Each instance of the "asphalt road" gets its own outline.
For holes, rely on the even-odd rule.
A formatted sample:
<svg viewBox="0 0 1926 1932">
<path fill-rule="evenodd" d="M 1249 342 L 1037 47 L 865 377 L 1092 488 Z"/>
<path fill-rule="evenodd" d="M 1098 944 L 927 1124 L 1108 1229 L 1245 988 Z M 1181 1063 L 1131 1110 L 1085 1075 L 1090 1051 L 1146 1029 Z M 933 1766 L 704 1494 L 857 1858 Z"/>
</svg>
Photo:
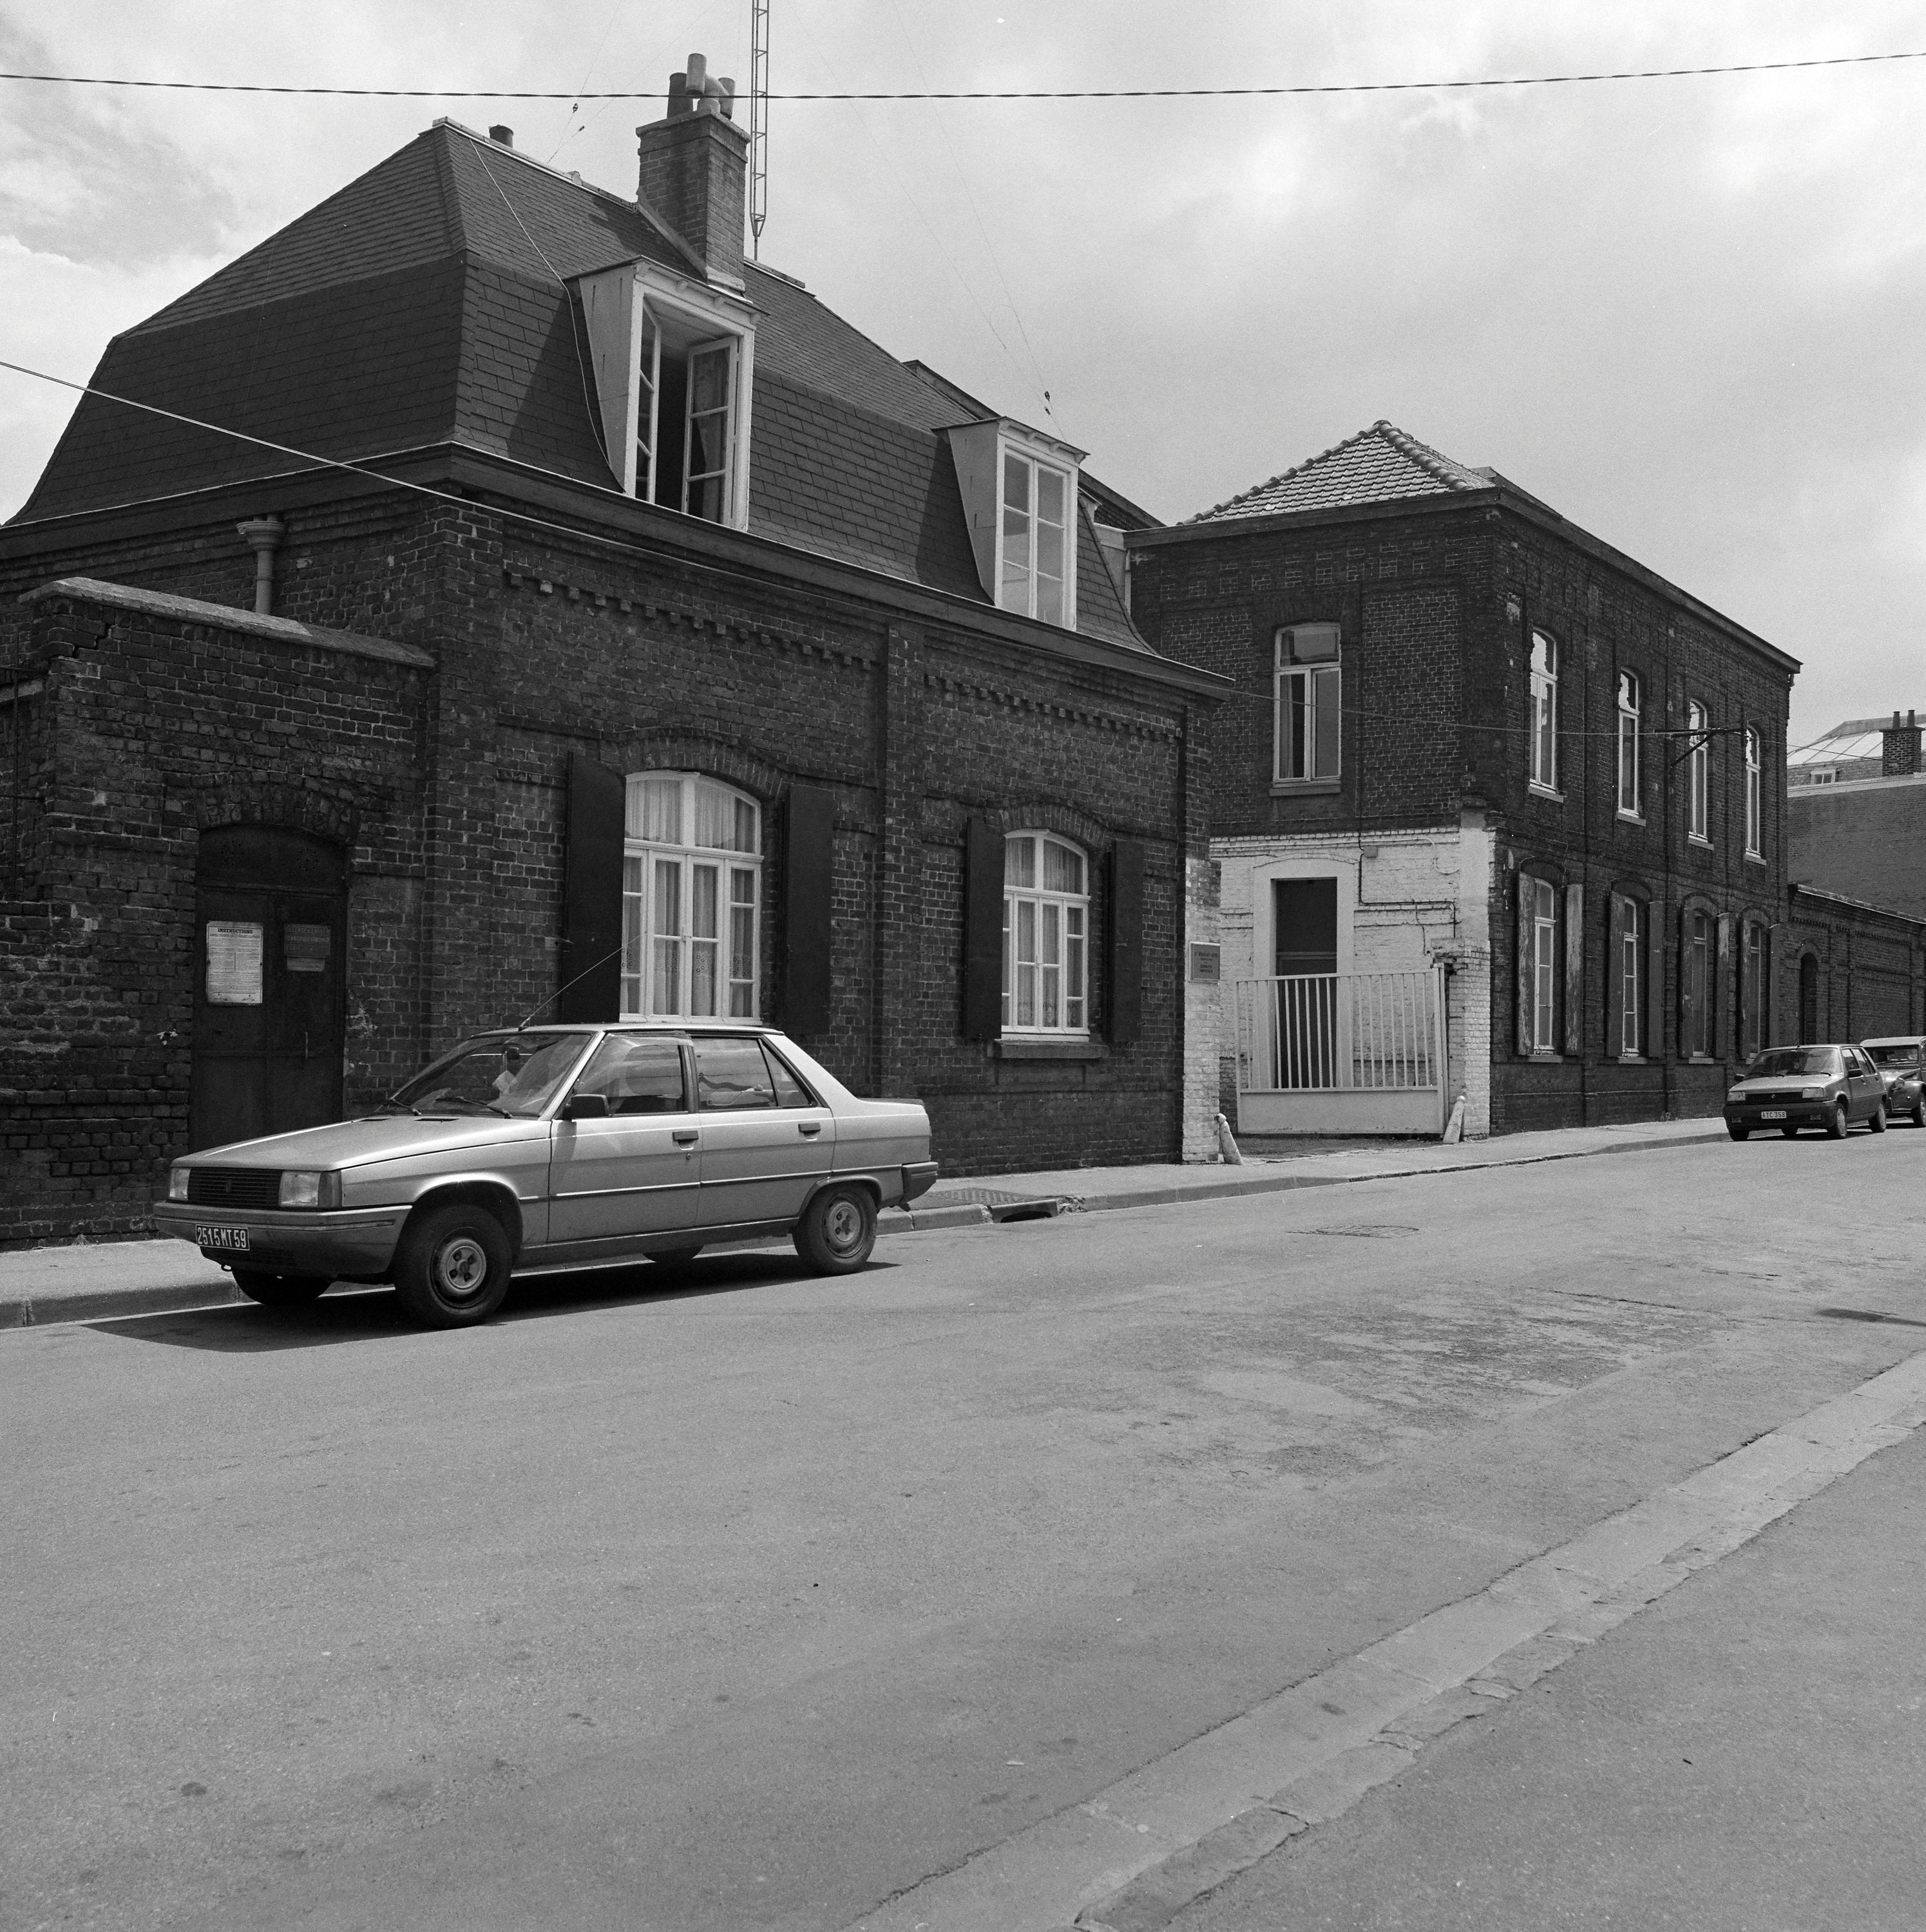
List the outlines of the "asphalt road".
<svg viewBox="0 0 1926 1932">
<path fill-rule="evenodd" d="M 824 1283 L 779 1256 L 738 1256 L 518 1294 L 503 1321 L 467 1335 L 420 1335 L 398 1324 L 384 1297 L 331 1298 L 305 1315 L 239 1309 L 0 1335 L 0 1415 L 8 1474 L 0 1506 L 2 1924 L 840 1929 L 890 1895 L 1083 1798 L 1206 1730 L 1906 1357 L 1926 1342 L 1918 1266 L 1926 1133 L 1879 1138 L 1718 1144 L 896 1238 L 861 1276 Z"/>
</svg>

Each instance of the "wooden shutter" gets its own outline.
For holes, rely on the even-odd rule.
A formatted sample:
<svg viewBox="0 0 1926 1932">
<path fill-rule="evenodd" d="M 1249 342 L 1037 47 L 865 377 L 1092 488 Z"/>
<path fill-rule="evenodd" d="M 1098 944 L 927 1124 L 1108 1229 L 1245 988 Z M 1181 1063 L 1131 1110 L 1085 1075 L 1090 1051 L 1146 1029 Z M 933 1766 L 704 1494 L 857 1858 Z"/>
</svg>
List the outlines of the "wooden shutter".
<svg viewBox="0 0 1926 1932">
<path fill-rule="evenodd" d="M 619 1017 L 626 783 L 623 776 L 580 754 L 570 754 L 567 770 L 562 958 L 559 976 L 563 988 L 554 1002 L 555 1017 L 567 1023 L 612 1022 Z"/>
<path fill-rule="evenodd" d="M 1118 841 L 1112 848 L 1108 867 L 1109 903 L 1106 936 L 1106 1034 L 1112 1045 L 1129 1045 L 1141 1036 L 1144 848 L 1138 841 Z"/>
<path fill-rule="evenodd" d="M 1666 1006 L 1665 969 L 1667 941 L 1663 901 L 1648 901 L 1646 908 L 1646 968 L 1644 992 L 1644 1022 L 1645 1052 L 1655 1061 L 1663 1059 Z"/>
<path fill-rule="evenodd" d="M 1607 1058 L 1616 1059 L 1624 1052 L 1624 964 L 1627 902 L 1621 895 L 1613 894 L 1609 897 L 1606 935 L 1606 956 L 1603 988 L 1603 1050 Z"/>
<path fill-rule="evenodd" d="M 1564 888 L 1564 1009 L 1562 1035 L 1565 1054 L 1576 1056 L 1583 1053 L 1583 1004 L 1585 934 L 1582 884 L 1573 883 Z"/>
<path fill-rule="evenodd" d="M 1517 1051 L 1521 1056 L 1528 1056 L 1534 1052 L 1534 1003 L 1535 982 L 1534 947 L 1537 881 L 1522 872 L 1515 878 L 1517 926 L 1516 999 Z"/>
<path fill-rule="evenodd" d="M 834 794 L 824 788 L 797 784 L 789 790 L 785 814 L 784 883 L 780 1024 L 791 1034 L 805 1038 L 827 1034 L 831 1022 Z"/>
<path fill-rule="evenodd" d="M 1678 922 L 1678 1052 L 1681 1059 L 1690 1058 L 1694 1050 L 1697 1004 L 1693 983 L 1694 975 L 1691 946 L 1693 910 L 1690 906 L 1681 908 Z"/>
<path fill-rule="evenodd" d="M 965 939 L 963 994 L 963 1035 L 969 1041 L 987 1041 L 997 1040 L 1002 1030 L 1002 936 L 1004 893 L 1004 836 L 1000 828 L 987 819 L 972 818 L 966 824 L 964 874 Z"/>
</svg>

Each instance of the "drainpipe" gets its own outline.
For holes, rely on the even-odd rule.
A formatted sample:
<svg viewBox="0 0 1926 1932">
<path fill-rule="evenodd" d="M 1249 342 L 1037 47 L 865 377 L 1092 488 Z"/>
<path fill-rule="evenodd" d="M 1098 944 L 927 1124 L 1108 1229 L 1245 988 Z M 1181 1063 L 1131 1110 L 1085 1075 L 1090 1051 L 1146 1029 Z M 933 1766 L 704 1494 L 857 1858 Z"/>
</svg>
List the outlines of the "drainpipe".
<svg viewBox="0 0 1926 1932">
<path fill-rule="evenodd" d="M 286 524 L 278 517 L 269 515 L 239 524 L 236 526 L 239 533 L 252 546 L 257 555 L 254 609 L 257 614 L 272 615 L 274 591 L 274 555 L 285 535 Z"/>
</svg>

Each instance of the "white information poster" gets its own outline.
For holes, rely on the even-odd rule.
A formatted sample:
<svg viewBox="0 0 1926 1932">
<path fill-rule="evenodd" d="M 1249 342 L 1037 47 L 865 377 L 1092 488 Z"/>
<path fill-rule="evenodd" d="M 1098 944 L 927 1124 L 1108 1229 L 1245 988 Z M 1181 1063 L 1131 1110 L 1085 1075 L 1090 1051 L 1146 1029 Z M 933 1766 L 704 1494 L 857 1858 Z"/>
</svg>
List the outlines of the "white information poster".
<svg viewBox="0 0 1926 1932">
<path fill-rule="evenodd" d="M 211 1004 L 260 1005 L 263 1002 L 263 926 L 259 922 L 209 920 L 206 925 L 206 998 Z"/>
</svg>

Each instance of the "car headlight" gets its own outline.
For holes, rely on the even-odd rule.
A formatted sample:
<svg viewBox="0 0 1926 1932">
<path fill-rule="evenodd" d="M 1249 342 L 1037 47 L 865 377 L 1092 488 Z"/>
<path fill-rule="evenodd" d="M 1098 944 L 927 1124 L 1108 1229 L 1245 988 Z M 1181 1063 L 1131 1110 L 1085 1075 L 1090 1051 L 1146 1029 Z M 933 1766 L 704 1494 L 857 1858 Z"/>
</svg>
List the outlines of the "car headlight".
<svg viewBox="0 0 1926 1932">
<path fill-rule="evenodd" d="M 168 1178 L 167 1198 L 171 1201 L 185 1202 L 189 1197 L 189 1181 L 190 1169 L 185 1166 L 176 1166 L 170 1169 Z"/>
<path fill-rule="evenodd" d="M 1742 1088 L 1735 1086 L 1729 1090 L 1727 1098 L 1729 1102 L 1741 1102 L 1747 1097 Z"/>
<path fill-rule="evenodd" d="M 1804 1101 L 1814 1101 L 1823 1100 L 1826 1096 L 1828 1090 L 1822 1086 L 1808 1086 L 1802 1089 L 1801 1097 Z"/>
<path fill-rule="evenodd" d="M 281 1174 L 278 1202 L 283 1208 L 330 1208 L 339 1206 L 341 1178 L 338 1172 L 319 1172 L 308 1171 L 287 1171 Z"/>
</svg>

